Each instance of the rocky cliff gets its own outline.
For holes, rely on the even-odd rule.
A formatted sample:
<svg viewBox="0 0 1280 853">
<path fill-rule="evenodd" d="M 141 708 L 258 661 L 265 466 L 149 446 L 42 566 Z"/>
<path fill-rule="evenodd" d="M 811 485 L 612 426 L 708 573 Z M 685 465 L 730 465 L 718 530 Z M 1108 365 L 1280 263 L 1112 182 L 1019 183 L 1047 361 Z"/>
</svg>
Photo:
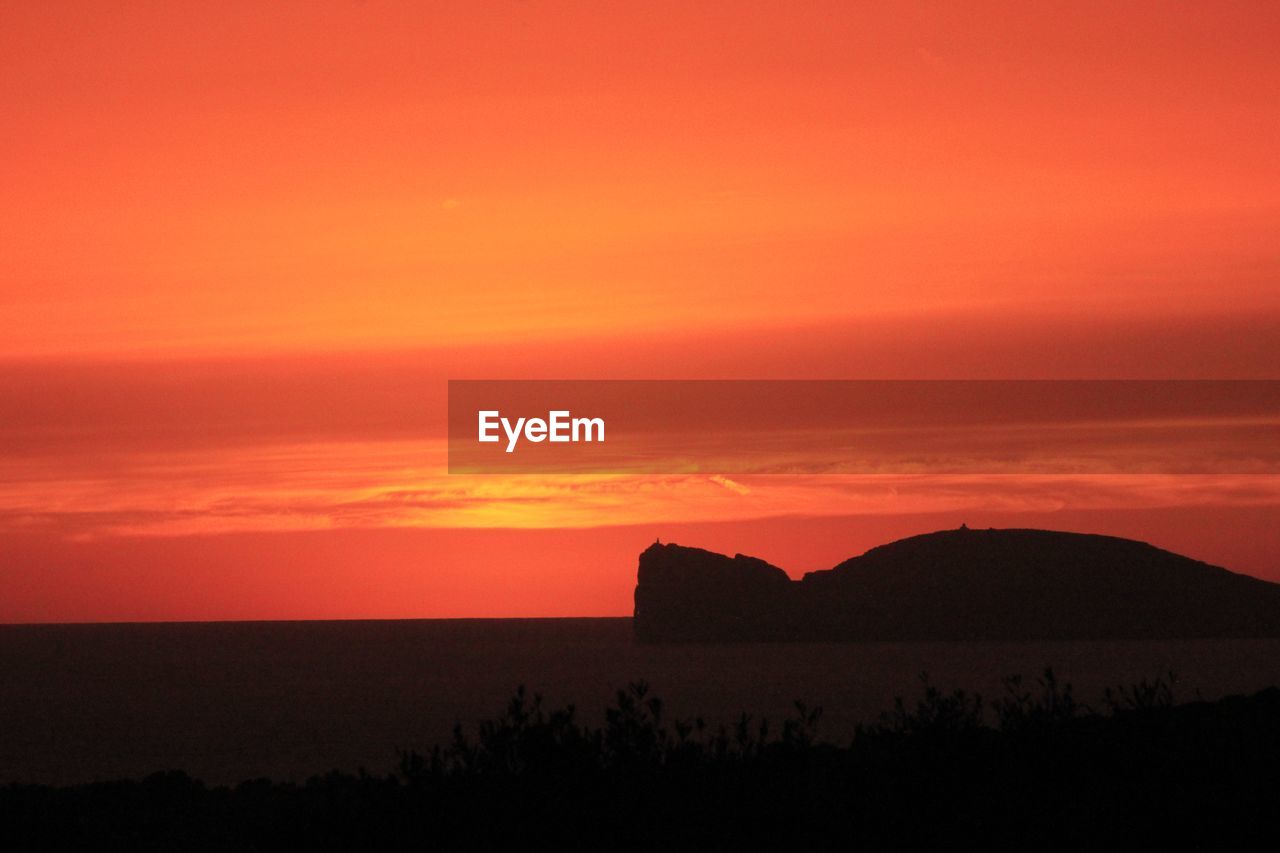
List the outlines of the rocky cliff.
<svg viewBox="0 0 1280 853">
<path fill-rule="evenodd" d="M 1280 586 L 1134 541 L 1115 537 L 1037 530 L 972 530 L 964 528 L 912 537 L 880 546 L 825 571 L 813 572 L 793 582 L 782 569 L 743 554 L 730 557 L 695 548 L 656 544 L 641 553 L 635 600 L 635 631 L 640 640 L 827 640 L 1086 639 L 1280 636 Z"/>
</svg>

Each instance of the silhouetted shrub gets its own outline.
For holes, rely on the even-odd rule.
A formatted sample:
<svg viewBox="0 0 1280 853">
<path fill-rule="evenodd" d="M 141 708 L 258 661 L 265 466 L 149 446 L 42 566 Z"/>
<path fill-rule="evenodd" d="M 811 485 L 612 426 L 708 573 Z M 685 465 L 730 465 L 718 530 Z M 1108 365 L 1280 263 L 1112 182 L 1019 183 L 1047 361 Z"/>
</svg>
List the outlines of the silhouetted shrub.
<svg viewBox="0 0 1280 853">
<path fill-rule="evenodd" d="M 930 849 L 980 844 L 986 849 L 1227 848 L 1280 827 L 1280 783 L 1274 769 L 1280 761 L 1280 689 L 1208 703 L 1173 704 L 1171 676 L 1107 691 L 1104 715 L 1077 702 L 1071 689 L 1047 669 L 1030 690 L 1019 677 L 1006 680 L 1005 695 L 988 706 L 975 693 L 939 691 L 922 676 L 923 693 L 914 703 L 899 699 L 892 710 L 841 747 L 820 739 L 821 710 L 797 703 L 794 716 L 776 728 L 744 714 L 732 725 L 710 727 L 700 719 L 672 720 L 645 682 L 635 682 L 616 694 L 599 727 L 582 723 L 572 706 L 551 710 L 520 687 L 496 716 L 425 753 L 401 751 L 396 771 L 386 775 L 332 772 L 297 785 L 258 780 L 212 789 L 176 770 L 143 779 L 63 788 L 14 784 L 0 790 L 0 839 L 5 849 L 360 850 L 557 848 L 562 849 Z"/>
<path fill-rule="evenodd" d="M 1170 672 L 1163 676 L 1158 676 L 1151 680 L 1145 679 L 1133 685 L 1105 689 L 1104 702 L 1113 713 L 1128 711 L 1142 712 L 1170 708 L 1174 703 L 1173 684 L 1176 680 L 1175 674 Z"/>
<path fill-rule="evenodd" d="M 1010 731 L 1021 728 L 1062 724 L 1090 710 L 1075 700 L 1071 684 L 1060 684 L 1051 668 L 1046 668 L 1037 680 L 1039 695 L 1035 694 L 1024 688 L 1022 677 L 1018 675 L 1010 676 L 1004 680 L 1006 695 L 993 703 L 999 727 L 1002 731 Z"/>
</svg>

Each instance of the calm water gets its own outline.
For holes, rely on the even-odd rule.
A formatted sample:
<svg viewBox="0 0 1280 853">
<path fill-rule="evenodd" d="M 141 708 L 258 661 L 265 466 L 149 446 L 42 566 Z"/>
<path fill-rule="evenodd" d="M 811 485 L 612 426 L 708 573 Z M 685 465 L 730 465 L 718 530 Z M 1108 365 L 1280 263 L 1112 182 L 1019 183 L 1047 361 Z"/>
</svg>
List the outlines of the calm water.
<svg viewBox="0 0 1280 853">
<path fill-rule="evenodd" d="M 1103 688 L 1174 670 L 1179 698 L 1212 697 L 1280 684 L 1280 640 L 1062 643 L 836 643 L 643 646 L 633 643 L 629 619 L 568 619 L 49 626 L 0 626 L 0 779 L 62 783 L 144 775 L 159 768 L 181 768 L 212 783 L 261 776 L 299 780 L 330 768 L 389 770 L 397 747 L 424 747 L 447 738 L 456 720 L 468 725 L 497 711 L 517 684 L 525 683 L 554 703 L 575 702 L 594 721 L 614 690 L 637 678 L 646 678 L 675 714 L 728 720 L 742 711 L 782 718 L 796 698 L 825 707 L 823 727 L 828 738 L 847 738 L 857 722 L 873 719 L 899 695 L 916 696 L 922 670 L 941 687 L 963 686 L 993 697 L 1001 692 L 1001 677 L 1016 672 L 1032 677 L 1049 664 L 1087 701 L 1099 700 Z"/>
</svg>

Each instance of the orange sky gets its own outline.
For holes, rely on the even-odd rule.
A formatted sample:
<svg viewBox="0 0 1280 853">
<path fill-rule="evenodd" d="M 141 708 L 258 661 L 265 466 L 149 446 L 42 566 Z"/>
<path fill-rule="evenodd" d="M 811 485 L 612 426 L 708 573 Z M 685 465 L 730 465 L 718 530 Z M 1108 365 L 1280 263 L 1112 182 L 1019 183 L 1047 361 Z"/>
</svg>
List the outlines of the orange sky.
<svg viewBox="0 0 1280 853">
<path fill-rule="evenodd" d="M 1271 3 L 866 3 L 370 3 L 4 4 L 0 24 L 0 441 L 0 620 L 515 614 L 625 613 L 635 552 L 655 534 L 745 551 L 761 518 L 774 518 L 762 555 L 804 570 L 929 524 L 1023 522 L 1083 529 L 1103 523 L 1225 565 L 1274 577 L 1275 480 L 845 484 L 802 479 L 738 493 L 705 478 L 526 481 L 448 477 L 438 440 L 447 378 L 1064 378 L 1275 378 L 1280 358 L 1280 158 L 1279 7 Z M 546 550 L 507 570 L 501 553 L 541 542 Z M 1187 524 L 1194 507 L 1216 526 Z"/>
</svg>

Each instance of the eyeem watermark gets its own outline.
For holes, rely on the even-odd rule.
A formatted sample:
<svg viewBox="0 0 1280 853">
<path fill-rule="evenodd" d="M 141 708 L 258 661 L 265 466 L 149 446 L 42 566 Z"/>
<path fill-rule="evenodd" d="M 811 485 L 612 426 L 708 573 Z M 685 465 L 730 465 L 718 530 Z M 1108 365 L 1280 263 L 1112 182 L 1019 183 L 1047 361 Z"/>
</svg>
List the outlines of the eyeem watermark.
<svg viewBox="0 0 1280 853">
<path fill-rule="evenodd" d="M 448 469 L 456 474 L 835 474 L 1082 475 L 1280 474 L 1280 380 L 558 380 L 449 380 Z"/>
<path fill-rule="evenodd" d="M 499 429 L 504 433 L 507 441 L 505 452 L 513 454 L 520 439 L 535 443 L 546 441 L 557 443 L 603 442 L 605 438 L 605 421 L 599 417 L 573 417 L 569 410 L 550 410 L 547 419 L 518 417 L 514 422 L 496 410 L 480 410 L 478 414 L 478 441 L 482 443 L 496 443 L 500 441 Z"/>
</svg>

